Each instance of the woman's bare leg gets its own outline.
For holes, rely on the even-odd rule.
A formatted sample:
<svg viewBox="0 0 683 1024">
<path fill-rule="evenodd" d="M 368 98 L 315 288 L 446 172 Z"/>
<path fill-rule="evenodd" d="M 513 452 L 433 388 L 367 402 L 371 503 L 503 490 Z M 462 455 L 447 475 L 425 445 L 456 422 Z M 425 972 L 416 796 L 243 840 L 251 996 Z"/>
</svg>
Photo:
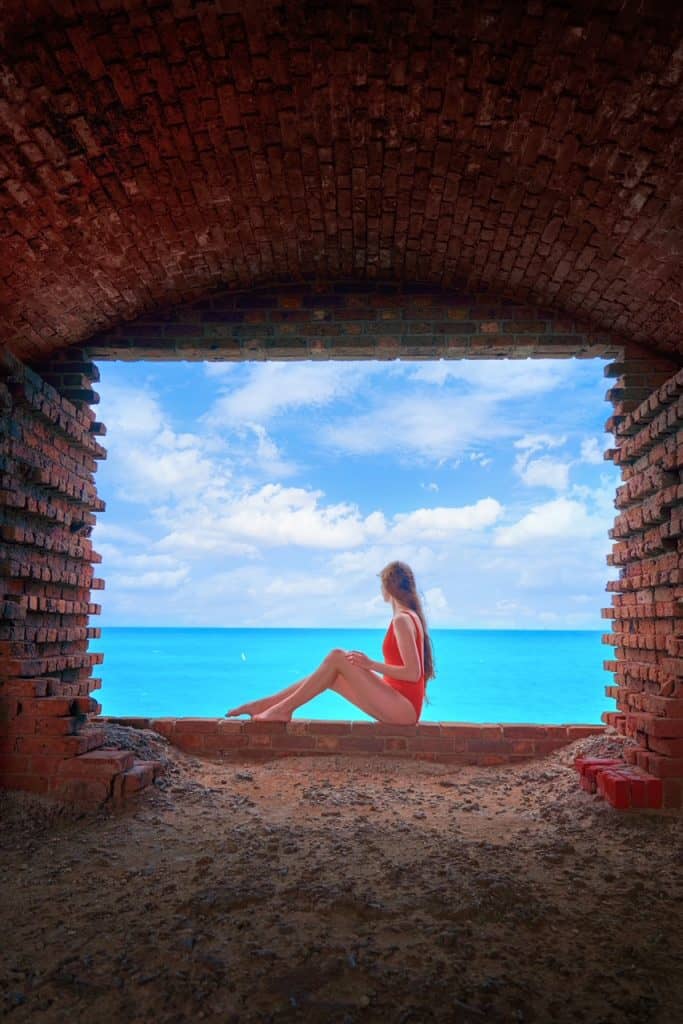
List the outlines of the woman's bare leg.
<svg viewBox="0 0 683 1024">
<path fill-rule="evenodd" d="M 263 711 L 276 704 L 295 691 L 308 677 L 307 676 L 273 695 L 248 702 L 227 712 L 225 717 L 233 717 L 242 714 L 247 714 L 251 715 Z"/>
<path fill-rule="evenodd" d="M 349 661 L 344 651 L 337 649 L 329 653 L 319 667 L 293 691 L 276 704 L 253 716 L 254 720 L 289 721 L 294 710 L 309 701 L 319 693 L 328 688 L 335 689 L 357 706 L 380 721 L 395 724 L 415 724 L 416 719 L 415 710 L 410 701 L 371 672 L 354 665 Z"/>
</svg>

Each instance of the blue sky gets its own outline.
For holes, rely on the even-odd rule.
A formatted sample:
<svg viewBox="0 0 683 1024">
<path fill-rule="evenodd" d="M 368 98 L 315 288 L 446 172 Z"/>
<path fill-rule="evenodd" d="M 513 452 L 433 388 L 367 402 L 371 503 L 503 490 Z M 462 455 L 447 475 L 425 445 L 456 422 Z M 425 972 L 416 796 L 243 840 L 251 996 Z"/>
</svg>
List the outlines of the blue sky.
<svg viewBox="0 0 683 1024">
<path fill-rule="evenodd" d="M 602 431 L 610 410 L 604 399 L 603 360 L 566 360 L 208 363 L 100 363 L 98 418 L 106 422 L 108 459 L 99 464 L 96 483 L 107 506 L 92 535 L 106 581 L 100 625 L 237 626 L 385 626 L 389 611 L 379 595 L 377 573 L 390 559 L 401 558 L 413 565 L 431 626 L 461 628 L 600 629 L 605 582 L 615 574 L 605 565 L 618 473 L 601 455 L 612 439 Z"/>
</svg>

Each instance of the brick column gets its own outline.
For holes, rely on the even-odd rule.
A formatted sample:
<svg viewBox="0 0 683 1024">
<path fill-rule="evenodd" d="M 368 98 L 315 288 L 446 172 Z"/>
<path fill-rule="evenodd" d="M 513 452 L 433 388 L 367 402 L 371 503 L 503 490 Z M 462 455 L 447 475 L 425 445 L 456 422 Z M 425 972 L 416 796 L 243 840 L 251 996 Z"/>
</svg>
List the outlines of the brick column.
<svg viewBox="0 0 683 1024">
<path fill-rule="evenodd" d="M 0 551 L 3 611 L 0 633 L 0 774 L 3 786 L 53 794 L 65 789 L 61 762 L 102 745 L 103 731 L 88 725 L 88 716 L 100 707 L 89 695 L 101 683 L 92 677 L 92 667 L 102 661 L 102 654 L 87 653 L 88 640 L 99 635 L 99 630 L 89 627 L 89 615 L 99 614 L 100 606 L 91 602 L 90 590 L 103 588 L 103 582 L 93 576 L 92 564 L 100 561 L 89 539 L 96 515 L 104 506 L 97 496 L 93 478 L 97 460 L 106 455 L 94 437 L 94 415 L 83 403 L 78 408 L 43 378 L 5 352 L 0 357 L 2 487 L 0 493 Z"/>
<path fill-rule="evenodd" d="M 618 514 L 610 534 L 615 542 L 607 563 L 620 567 L 619 579 L 606 585 L 612 596 L 612 607 L 603 610 L 603 617 L 612 620 L 612 631 L 602 641 L 615 647 L 615 660 L 606 661 L 604 666 L 615 674 L 615 684 L 607 688 L 608 695 L 616 699 L 618 712 L 606 712 L 602 719 L 638 741 L 640 746 L 629 753 L 632 763 L 664 781 L 664 806 L 683 807 L 683 370 L 664 358 L 649 356 L 634 346 L 626 349 L 623 361 L 606 369 L 606 373 L 619 379 L 608 395 L 614 403 L 614 415 L 607 425 L 614 433 L 616 447 L 605 454 L 621 467 L 623 484 L 618 488 L 615 504 Z"/>
<path fill-rule="evenodd" d="M 97 512 L 105 509 L 93 483 L 97 460 L 107 455 L 95 438 L 104 432 L 87 404 L 97 398 L 89 387 L 98 372 L 73 353 L 60 354 L 40 375 L 7 353 L 0 354 L 0 547 L 2 618 L 0 622 L 0 786 L 51 795 L 62 801 L 93 805 L 124 795 L 127 789 L 140 788 L 141 770 L 129 752 L 103 749 L 105 731 L 88 720 L 102 709 L 89 695 L 101 685 L 92 675 L 93 666 L 102 662 L 103 654 L 87 652 L 89 639 L 99 637 L 100 630 L 89 626 L 89 616 L 100 613 L 100 605 L 91 602 L 91 589 L 102 589 L 105 583 L 93 575 L 93 565 L 102 561 L 89 540 Z"/>
</svg>

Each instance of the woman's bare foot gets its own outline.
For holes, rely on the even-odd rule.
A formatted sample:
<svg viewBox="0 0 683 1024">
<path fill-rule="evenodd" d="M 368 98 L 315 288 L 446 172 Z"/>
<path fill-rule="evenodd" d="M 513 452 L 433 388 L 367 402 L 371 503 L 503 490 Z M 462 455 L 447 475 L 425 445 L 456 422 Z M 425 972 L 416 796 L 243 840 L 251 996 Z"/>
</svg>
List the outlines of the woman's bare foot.
<svg viewBox="0 0 683 1024">
<path fill-rule="evenodd" d="M 262 712 L 253 715 L 252 717 L 254 721 L 281 721 L 286 722 L 291 720 L 291 712 L 289 713 L 281 710 L 280 711 L 277 706 L 267 709 Z"/>
<path fill-rule="evenodd" d="M 227 712 L 224 717 L 235 717 L 243 714 L 247 714 L 253 716 L 256 711 L 259 702 L 250 702 L 242 705 Z"/>
</svg>

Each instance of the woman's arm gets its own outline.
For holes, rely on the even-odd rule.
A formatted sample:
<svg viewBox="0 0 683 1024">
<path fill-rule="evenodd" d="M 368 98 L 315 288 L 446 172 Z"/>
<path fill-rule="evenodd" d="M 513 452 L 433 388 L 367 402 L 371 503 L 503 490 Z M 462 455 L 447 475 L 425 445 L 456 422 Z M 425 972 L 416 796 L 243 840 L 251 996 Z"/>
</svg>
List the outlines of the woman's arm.
<svg viewBox="0 0 683 1024">
<path fill-rule="evenodd" d="M 417 646 L 413 624 L 409 616 L 400 614 L 393 619 L 395 633 L 400 654 L 404 664 L 402 666 L 390 665 L 373 661 L 361 652 L 354 651 L 348 652 L 347 656 L 352 663 L 369 670 L 377 672 L 395 679 L 410 682 L 418 682 L 421 677 L 421 664 Z"/>
</svg>

